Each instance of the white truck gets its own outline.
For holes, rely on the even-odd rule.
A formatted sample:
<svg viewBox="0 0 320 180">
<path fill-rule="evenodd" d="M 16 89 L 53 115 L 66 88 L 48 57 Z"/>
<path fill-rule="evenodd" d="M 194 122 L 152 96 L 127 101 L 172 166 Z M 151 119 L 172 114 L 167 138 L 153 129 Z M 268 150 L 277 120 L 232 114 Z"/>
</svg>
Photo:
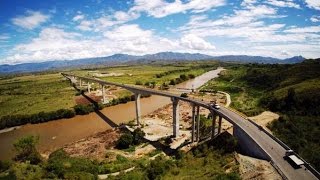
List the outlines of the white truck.
<svg viewBox="0 0 320 180">
<path fill-rule="evenodd" d="M 288 160 L 292 162 L 290 163 L 295 163 L 293 164 L 297 167 L 302 167 L 300 166 L 304 164 L 304 162 L 296 156 L 293 150 L 287 150 L 285 154 L 285 156 L 287 159 Z"/>
</svg>

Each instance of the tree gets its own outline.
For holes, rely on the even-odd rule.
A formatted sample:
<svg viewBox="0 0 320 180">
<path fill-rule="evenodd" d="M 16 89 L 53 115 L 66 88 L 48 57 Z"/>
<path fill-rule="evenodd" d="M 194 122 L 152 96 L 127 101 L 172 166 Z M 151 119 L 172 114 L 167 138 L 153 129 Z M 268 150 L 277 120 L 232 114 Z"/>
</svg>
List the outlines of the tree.
<svg viewBox="0 0 320 180">
<path fill-rule="evenodd" d="M 133 143 L 133 139 L 134 141 L 133 135 L 130 133 L 126 133 L 122 135 L 121 136 L 117 142 L 117 148 L 122 149 L 126 149 L 130 147 L 130 145 L 134 144 Z"/>
<path fill-rule="evenodd" d="M 31 164 L 37 164 L 41 162 L 41 158 L 40 154 L 36 149 L 36 144 L 38 143 L 39 139 L 39 137 L 35 136 L 28 136 L 18 140 L 18 141 L 13 144 L 14 148 L 17 153 L 17 154 L 14 159 L 15 160 L 24 162 L 25 161 L 30 161 Z"/>
<path fill-rule="evenodd" d="M 140 142 L 141 144 L 143 140 L 145 135 L 145 132 L 140 129 L 142 128 L 138 128 L 134 130 L 133 133 L 133 143 L 136 145 L 140 144 Z"/>
</svg>

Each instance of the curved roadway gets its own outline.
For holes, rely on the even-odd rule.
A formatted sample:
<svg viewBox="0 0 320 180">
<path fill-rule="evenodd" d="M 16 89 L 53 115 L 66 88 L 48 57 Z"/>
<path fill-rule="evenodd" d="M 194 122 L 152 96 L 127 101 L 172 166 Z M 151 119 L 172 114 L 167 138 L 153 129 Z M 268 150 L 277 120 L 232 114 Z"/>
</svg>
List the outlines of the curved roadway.
<svg viewBox="0 0 320 180">
<path fill-rule="evenodd" d="M 252 123 L 234 112 L 224 107 L 222 107 L 218 110 L 211 107 L 205 102 L 187 98 L 180 97 L 179 95 L 161 91 L 133 86 L 123 84 L 104 81 L 99 79 L 77 76 L 72 74 L 68 74 L 62 73 L 62 75 L 70 79 L 70 77 L 76 77 L 86 81 L 95 82 L 104 85 L 113 85 L 121 87 L 126 89 L 135 93 L 150 94 L 163 96 L 171 98 L 176 98 L 180 100 L 189 102 L 194 104 L 208 109 L 215 112 L 234 125 L 235 125 L 243 130 L 264 150 L 271 158 L 274 163 L 287 178 L 291 180 L 309 180 L 318 179 L 310 171 L 303 167 L 304 168 L 295 169 L 283 158 L 285 154 L 286 149 L 268 135 L 263 131 L 262 131 L 256 126 Z"/>
</svg>

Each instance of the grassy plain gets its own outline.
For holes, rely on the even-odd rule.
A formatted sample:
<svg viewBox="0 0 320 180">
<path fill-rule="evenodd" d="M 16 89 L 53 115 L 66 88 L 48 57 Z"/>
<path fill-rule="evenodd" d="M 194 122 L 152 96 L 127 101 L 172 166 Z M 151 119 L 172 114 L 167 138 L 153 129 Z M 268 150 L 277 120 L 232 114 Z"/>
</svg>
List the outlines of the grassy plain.
<svg viewBox="0 0 320 180">
<path fill-rule="evenodd" d="M 72 108 L 75 104 L 73 98 L 75 94 L 74 90 L 67 81 L 63 80 L 62 76 L 58 72 L 53 74 L 37 75 L 30 75 L 18 77 L 9 78 L 0 80 L 0 117 L 5 115 L 22 114 L 32 114 L 40 112 L 54 111 L 63 108 Z"/>
<path fill-rule="evenodd" d="M 14 115 L 18 114 L 27 115 L 42 112 L 46 112 L 55 111 L 61 109 L 65 109 L 72 108 L 75 104 L 74 98 L 77 92 L 70 86 L 69 82 L 64 80 L 60 73 L 51 73 L 37 73 L 32 75 L 18 76 L 4 76 L 0 78 L 0 117 L 8 115 Z M 125 75 L 119 76 L 100 78 L 109 81 L 127 84 L 135 84 L 137 80 L 143 83 L 155 81 L 157 86 L 163 83 L 169 83 L 170 79 L 178 78 L 182 74 L 190 74 L 199 75 L 207 71 L 209 69 L 201 68 L 193 68 L 206 63 L 189 62 L 184 64 L 162 65 L 137 65 L 113 67 L 86 70 L 86 69 L 72 71 L 73 73 L 84 76 L 88 76 L 88 72 L 93 71 L 117 73 L 122 73 Z M 157 78 L 156 75 L 162 73 L 176 70 L 186 70 L 182 72 L 176 72 Z M 116 93 L 119 97 L 128 95 L 130 93 L 126 91 L 120 91 Z M 216 65 L 212 61 L 211 65 Z"/>
</svg>

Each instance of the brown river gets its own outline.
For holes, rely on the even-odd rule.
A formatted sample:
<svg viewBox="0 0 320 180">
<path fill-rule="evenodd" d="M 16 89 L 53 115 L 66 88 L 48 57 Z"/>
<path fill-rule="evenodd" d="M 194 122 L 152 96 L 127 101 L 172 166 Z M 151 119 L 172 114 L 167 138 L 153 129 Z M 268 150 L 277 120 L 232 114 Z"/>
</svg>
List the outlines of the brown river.
<svg viewBox="0 0 320 180">
<path fill-rule="evenodd" d="M 38 124 L 28 124 L 12 131 L 0 133 L 0 160 L 11 159 L 14 154 L 12 145 L 15 140 L 27 135 L 38 135 L 40 138 L 38 148 L 41 152 L 48 151 L 61 147 L 65 144 L 76 141 L 83 138 L 98 132 L 104 131 L 111 128 L 110 124 L 114 123 L 118 124 L 127 122 L 135 118 L 135 102 L 129 102 L 127 103 L 105 108 L 98 114 L 94 112 L 87 115 L 79 115 L 69 119 L 64 119 Z M 148 114 L 170 103 L 170 99 L 166 97 L 152 95 L 151 97 L 141 99 L 141 114 L 144 115 Z M 176 86 L 179 88 L 197 88 L 201 86 L 211 79 L 217 77 L 219 73 L 224 68 L 218 68 L 218 69 L 207 72 L 195 78 L 182 83 Z"/>
</svg>

